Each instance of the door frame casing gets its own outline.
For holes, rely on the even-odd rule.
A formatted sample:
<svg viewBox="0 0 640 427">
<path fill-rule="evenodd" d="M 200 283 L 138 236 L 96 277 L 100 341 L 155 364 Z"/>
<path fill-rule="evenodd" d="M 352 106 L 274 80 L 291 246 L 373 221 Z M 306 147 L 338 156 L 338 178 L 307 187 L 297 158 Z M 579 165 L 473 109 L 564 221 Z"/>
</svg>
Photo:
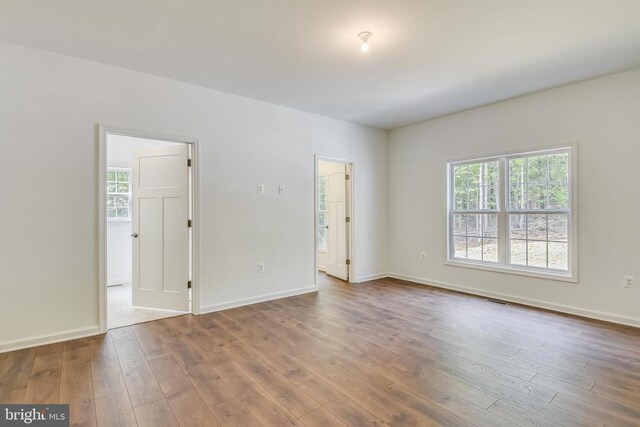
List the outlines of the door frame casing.
<svg viewBox="0 0 640 427">
<path fill-rule="evenodd" d="M 97 124 L 98 142 L 98 263 L 98 299 L 99 329 L 101 334 L 108 331 L 107 316 L 107 250 L 106 189 L 107 153 L 107 139 L 109 134 L 188 144 L 191 148 L 191 186 L 190 193 L 192 214 L 191 265 L 192 278 L 191 307 L 191 314 L 200 314 L 199 269 L 200 262 L 199 193 L 200 184 L 199 173 L 199 139 L 194 137 L 170 134 L 107 125 Z"/>
<path fill-rule="evenodd" d="M 318 268 L 319 264 L 318 259 L 318 217 L 319 205 L 318 198 L 319 194 L 318 189 L 319 160 L 336 163 L 341 163 L 346 165 L 350 178 L 347 185 L 347 201 L 346 206 L 350 222 L 346 223 L 347 234 L 347 251 L 349 255 L 350 263 L 349 267 L 348 282 L 353 284 L 357 283 L 355 273 L 357 264 L 355 246 L 356 215 L 355 188 L 355 176 L 356 162 L 350 159 L 338 157 L 315 154 L 314 157 L 314 254 L 314 281 L 315 289 L 318 290 L 318 279 L 319 275 Z"/>
</svg>

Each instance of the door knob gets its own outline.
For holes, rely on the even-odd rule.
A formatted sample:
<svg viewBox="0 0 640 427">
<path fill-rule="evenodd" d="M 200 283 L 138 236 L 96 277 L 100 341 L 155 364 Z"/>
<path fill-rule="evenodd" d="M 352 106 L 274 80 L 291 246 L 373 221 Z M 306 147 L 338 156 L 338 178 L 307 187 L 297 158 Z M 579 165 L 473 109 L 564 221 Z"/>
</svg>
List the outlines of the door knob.
<svg viewBox="0 0 640 427">
<path fill-rule="evenodd" d="M 139 234 L 134 232 L 134 233 L 131 234 L 131 237 L 136 238 L 140 235 Z"/>
</svg>

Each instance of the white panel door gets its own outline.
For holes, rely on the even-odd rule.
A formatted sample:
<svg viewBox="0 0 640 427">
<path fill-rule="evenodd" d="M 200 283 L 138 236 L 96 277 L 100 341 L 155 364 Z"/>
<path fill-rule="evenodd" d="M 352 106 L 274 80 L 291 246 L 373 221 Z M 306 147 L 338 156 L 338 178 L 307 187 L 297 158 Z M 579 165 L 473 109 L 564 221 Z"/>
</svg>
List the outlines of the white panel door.
<svg viewBox="0 0 640 427">
<path fill-rule="evenodd" d="M 186 144 L 171 145 L 137 149 L 133 150 L 132 187 L 133 207 L 133 281 L 133 306 L 185 311 L 189 310 L 189 230 L 188 226 L 189 202 L 188 148 Z"/>
<path fill-rule="evenodd" d="M 346 263 L 347 257 L 346 190 L 346 165 L 340 164 L 336 169 L 327 175 L 327 222 L 328 226 L 327 239 L 327 274 L 337 277 L 343 280 L 348 280 L 348 267 Z"/>
</svg>

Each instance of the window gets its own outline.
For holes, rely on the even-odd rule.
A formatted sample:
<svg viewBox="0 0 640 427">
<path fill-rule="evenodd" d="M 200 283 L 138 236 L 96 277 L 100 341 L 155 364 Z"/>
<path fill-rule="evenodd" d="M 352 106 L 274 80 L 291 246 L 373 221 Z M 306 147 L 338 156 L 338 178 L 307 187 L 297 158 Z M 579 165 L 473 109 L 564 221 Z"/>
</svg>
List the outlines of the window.
<svg viewBox="0 0 640 427">
<path fill-rule="evenodd" d="M 327 248 L 327 230 L 326 226 L 327 224 L 326 220 L 327 178 L 326 176 L 318 176 L 318 181 L 318 251 L 325 252 Z"/>
<path fill-rule="evenodd" d="M 572 179 L 571 161 L 573 148 L 558 149 L 516 154 L 449 164 L 449 261 L 454 262 L 527 273 L 560 276 L 573 279 L 573 268 L 575 225 L 571 187 Z"/>
<path fill-rule="evenodd" d="M 107 173 L 107 217 L 109 221 L 126 221 L 131 220 L 131 170 L 120 168 L 108 168 Z"/>
</svg>

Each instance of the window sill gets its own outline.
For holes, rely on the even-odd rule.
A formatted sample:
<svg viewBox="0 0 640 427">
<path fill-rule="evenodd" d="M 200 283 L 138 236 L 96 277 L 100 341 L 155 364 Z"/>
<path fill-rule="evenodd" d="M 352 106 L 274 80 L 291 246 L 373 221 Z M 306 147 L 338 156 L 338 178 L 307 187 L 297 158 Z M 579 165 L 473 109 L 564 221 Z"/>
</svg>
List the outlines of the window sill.
<svg viewBox="0 0 640 427">
<path fill-rule="evenodd" d="M 326 249 L 322 250 L 324 249 L 318 249 L 318 253 L 327 253 L 327 250 Z"/>
<path fill-rule="evenodd" d="M 444 264 L 448 266 L 469 268 L 500 273 L 524 276 L 556 281 L 559 281 L 573 283 L 578 283 L 578 278 L 568 273 L 564 274 L 559 272 L 546 272 L 529 269 L 516 268 L 502 265 L 491 265 L 486 263 L 456 260 L 447 260 Z"/>
<path fill-rule="evenodd" d="M 130 218 L 107 218 L 107 222 L 110 223 L 121 223 L 132 222 L 132 219 Z"/>
</svg>

